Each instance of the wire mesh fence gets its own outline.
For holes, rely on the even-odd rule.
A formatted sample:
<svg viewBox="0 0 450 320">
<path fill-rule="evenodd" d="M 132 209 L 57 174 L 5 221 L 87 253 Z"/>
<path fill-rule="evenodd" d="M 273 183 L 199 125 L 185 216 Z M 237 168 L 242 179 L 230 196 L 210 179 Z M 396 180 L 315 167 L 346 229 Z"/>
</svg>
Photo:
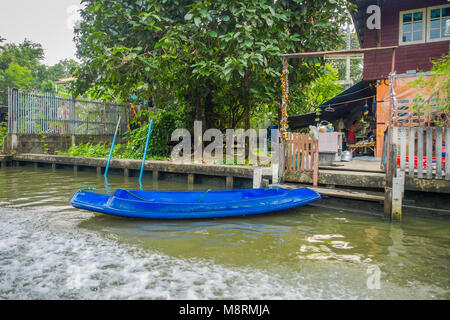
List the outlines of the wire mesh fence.
<svg viewBox="0 0 450 320">
<path fill-rule="evenodd" d="M 120 115 L 122 118 L 120 128 L 126 128 L 126 115 L 129 104 L 104 103 L 95 101 L 79 100 L 61 97 L 50 94 L 39 94 L 31 92 L 24 92 L 13 89 L 8 89 L 8 133 L 23 134 L 39 134 L 43 135 L 48 134 L 75 135 L 113 135 Z"/>
</svg>

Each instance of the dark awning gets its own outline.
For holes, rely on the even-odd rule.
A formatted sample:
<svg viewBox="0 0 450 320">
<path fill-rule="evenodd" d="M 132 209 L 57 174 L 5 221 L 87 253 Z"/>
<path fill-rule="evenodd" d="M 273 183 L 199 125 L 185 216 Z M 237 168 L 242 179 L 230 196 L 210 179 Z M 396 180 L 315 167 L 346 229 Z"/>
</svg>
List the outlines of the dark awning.
<svg viewBox="0 0 450 320">
<path fill-rule="evenodd" d="M 331 122 L 338 121 L 341 117 L 347 120 L 349 115 L 356 114 L 360 111 L 363 112 L 363 107 L 367 102 L 371 107 L 371 103 L 376 94 L 376 88 L 373 82 L 369 81 L 361 81 L 345 91 L 321 105 L 322 113 L 320 116 L 321 121 L 324 120 Z M 291 130 L 301 129 L 315 124 L 316 114 L 314 113 L 310 113 L 302 115 L 288 117 L 288 123 Z"/>
</svg>

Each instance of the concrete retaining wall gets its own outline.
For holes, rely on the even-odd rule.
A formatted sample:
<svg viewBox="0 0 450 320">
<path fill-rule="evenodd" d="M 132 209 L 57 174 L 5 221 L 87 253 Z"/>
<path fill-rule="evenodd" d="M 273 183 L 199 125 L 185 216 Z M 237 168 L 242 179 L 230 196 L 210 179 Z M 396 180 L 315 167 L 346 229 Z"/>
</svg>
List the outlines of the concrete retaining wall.
<svg viewBox="0 0 450 320">
<path fill-rule="evenodd" d="M 361 188 L 380 189 L 384 189 L 385 185 L 385 175 L 381 173 L 359 172 L 324 170 L 319 170 L 319 177 L 318 179 L 319 185 L 329 185 L 343 187 Z M 450 181 L 432 179 L 432 180 L 412 178 L 406 175 L 405 184 L 405 190 L 410 191 L 418 191 L 427 192 L 446 193 L 450 194 Z M 312 184 L 312 172 L 285 171 L 283 178 L 285 182 L 293 183 Z"/>
<path fill-rule="evenodd" d="M 190 163 L 177 163 L 169 161 L 158 161 L 153 160 L 145 162 L 145 171 L 156 171 L 174 173 L 194 174 L 216 176 L 226 176 L 253 179 L 254 167 L 249 166 L 200 164 Z M 31 162 L 44 163 L 62 165 L 84 166 L 102 168 L 106 167 L 107 159 L 103 158 L 75 157 L 41 154 L 22 154 L 11 157 L 12 161 Z M 114 169 L 123 169 L 140 170 L 142 160 L 124 159 L 111 159 L 110 168 Z"/>
</svg>

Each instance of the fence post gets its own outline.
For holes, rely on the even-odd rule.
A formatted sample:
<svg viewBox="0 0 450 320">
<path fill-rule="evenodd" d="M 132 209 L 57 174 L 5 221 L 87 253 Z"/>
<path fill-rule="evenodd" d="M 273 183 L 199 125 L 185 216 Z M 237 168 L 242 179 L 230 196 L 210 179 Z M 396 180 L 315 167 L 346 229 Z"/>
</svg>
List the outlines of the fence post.
<svg viewBox="0 0 450 320">
<path fill-rule="evenodd" d="M 388 146 L 387 163 L 386 167 L 385 188 L 384 212 L 384 218 L 391 221 L 392 215 L 392 202 L 393 196 L 392 198 L 393 179 L 395 175 L 396 161 L 396 144 L 391 141 L 393 141 L 392 136 L 392 127 L 388 129 L 388 140 L 390 143 Z"/>
<path fill-rule="evenodd" d="M 433 128 L 427 128 L 426 131 L 426 152 L 427 160 L 426 175 L 427 179 L 432 179 L 432 167 L 433 163 L 432 158 L 432 134 Z"/>
<path fill-rule="evenodd" d="M 445 130 L 445 152 L 446 150 L 445 159 L 445 180 L 450 180 L 450 127 L 446 127 Z"/>
<path fill-rule="evenodd" d="M 318 145 L 319 141 L 313 138 L 313 142 L 312 143 L 313 147 L 313 151 L 311 155 L 312 164 L 313 168 L 313 186 L 316 187 L 318 186 L 319 165 L 319 147 Z"/>
<path fill-rule="evenodd" d="M 436 131 L 436 146 L 435 150 L 436 154 L 436 174 L 435 178 L 438 179 L 442 179 L 442 128 L 437 126 Z"/>
<path fill-rule="evenodd" d="M 392 214 L 391 219 L 397 221 L 401 221 L 402 213 L 402 205 L 404 189 L 405 173 L 405 172 L 400 170 L 400 172 L 398 172 L 398 176 L 393 178 L 392 187 Z"/>
<path fill-rule="evenodd" d="M 418 178 L 421 179 L 423 178 L 423 154 L 424 150 L 423 145 L 423 127 L 419 127 L 418 130 L 418 136 L 417 155 L 418 159 L 417 166 L 418 174 Z"/>
</svg>

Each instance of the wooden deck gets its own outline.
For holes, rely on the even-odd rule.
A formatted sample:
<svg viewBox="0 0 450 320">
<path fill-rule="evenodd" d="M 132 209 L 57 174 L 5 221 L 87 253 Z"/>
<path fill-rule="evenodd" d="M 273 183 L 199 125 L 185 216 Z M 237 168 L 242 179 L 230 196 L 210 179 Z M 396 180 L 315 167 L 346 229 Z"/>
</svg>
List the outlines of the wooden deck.
<svg viewBox="0 0 450 320">
<path fill-rule="evenodd" d="M 308 188 L 313 190 L 319 193 L 324 196 L 328 196 L 333 197 L 360 200 L 379 202 L 384 201 L 384 193 L 380 192 L 364 190 L 341 189 L 321 187 L 312 187 L 309 185 L 301 184 L 285 183 L 273 185 L 286 189 Z"/>
<path fill-rule="evenodd" d="M 319 166 L 319 170 L 327 170 L 348 171 L 367 172 L 380 173 L 385 173 L 381 168 L 381 161 L 370 161 L 354 159 L 350 162 L 336 162 L 331 166 Z"/>
</svg>

